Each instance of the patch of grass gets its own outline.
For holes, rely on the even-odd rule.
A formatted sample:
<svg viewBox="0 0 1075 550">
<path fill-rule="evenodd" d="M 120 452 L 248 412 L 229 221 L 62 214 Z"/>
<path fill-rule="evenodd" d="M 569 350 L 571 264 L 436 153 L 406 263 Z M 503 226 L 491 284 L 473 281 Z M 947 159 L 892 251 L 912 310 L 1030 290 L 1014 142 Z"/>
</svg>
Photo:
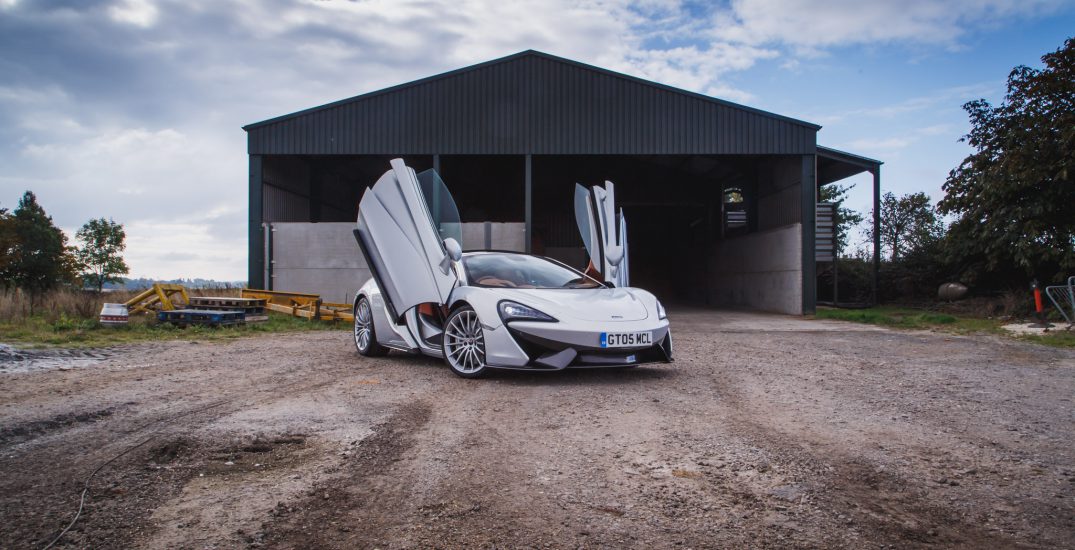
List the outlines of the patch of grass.
<svg viewBox="0 0 1075 550">
<path fill-rule="evenodd" d="M 1053 330 L 1042 335 L 1035 335 L 1023 336 L 1024 339 L 1055 347 L 1070 348 L 1075 348 L 1075 330 L 1067 330 L 1061 329 L 1059 330 Z"/>
<path fill-rule="evenodd" d="M 995 320 L 956 316 L 948 314 L 913 309 L 888 306 L 879 306 L 874 308 L 860 309 L 818 309 L 816 317 L 822 319 L 831 319 L 909 329 L 925 329 L 938 328 L 956 332 L 993 332 L 1001 324 Z"/>
<path fill-rule="evenodd" d="M 183 341 L 225 340 L 261 334 L 322 330 L 351 330 L 349 323 L 315 322 L 269 311 L 269 319 L 264 322 L 214 328 L 198 326 L 179 328 L 169 324 L 158 324 L 154 318 L 149 316 L 133 315 L 127 326 L 117 327 L 102 326 L 96 319 L 74 317 L 63 315 L 52 321 L 43 316 L 28 317 L 15 322 L 8 321 L 0 322 L 0 342 L 26 347 L 72 347 L 85 348 L 104 347 L 137 342 L 174 340 Z"/>
<path fill-rule="evenodd" d="M 886 306 L 879 306 L 860 310 L 819 308 L 815 316 L 820 319 L 832 319 L 906 329 L 933 329 L 956 334 L 991 333 L 1034 342 L 1055 347 L 1075 348 L 1075 330 L 1066 330 L 1062 328 L 1040 335 L 1015 335 L 1000 328 L 1005 323 L 999 320 L 951 315 L 904 307 Z"/>
</svg>

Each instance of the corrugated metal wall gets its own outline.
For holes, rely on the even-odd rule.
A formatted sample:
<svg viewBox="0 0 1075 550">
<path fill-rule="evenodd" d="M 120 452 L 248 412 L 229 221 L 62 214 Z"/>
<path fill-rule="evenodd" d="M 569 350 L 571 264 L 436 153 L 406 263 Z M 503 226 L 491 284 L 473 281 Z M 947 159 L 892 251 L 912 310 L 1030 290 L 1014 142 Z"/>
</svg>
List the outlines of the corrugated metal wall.
<svg viewBox="0 0 1075 550">
<path fill-rule="evenodd" d="M 292 116 L 247 127 L 250 154 L 753 154 L 813 154 L 816 146 L 816 126 L 670 88 L 539 53 L 529 52 L 438 77 L 370 94 Z"/>
<path fill-rule="evenodd" d="M 262 168 L 263 182 L 263 201 L 262 220 L 297 222 L 305 222 L 310 220 L 310 211 L 309 188 L 310 174 L 307 166 L 298 159 L 292 158 L 279 158 L 264 163 Z"/>
</svg>

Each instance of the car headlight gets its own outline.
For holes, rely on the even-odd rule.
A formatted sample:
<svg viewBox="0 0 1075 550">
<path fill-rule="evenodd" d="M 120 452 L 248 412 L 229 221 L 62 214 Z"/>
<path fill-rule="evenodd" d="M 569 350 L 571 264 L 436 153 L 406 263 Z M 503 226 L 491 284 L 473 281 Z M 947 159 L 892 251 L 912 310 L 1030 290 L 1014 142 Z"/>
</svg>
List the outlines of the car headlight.
<svg viewBox="0 0 1075 550">
<path fill-rule="evenodd" d="M 658 299 L 656 302 L 656 308 L 659 320 L 667 319 L 667 315 L 666 311 L 664 307 Z"/>
<path fill-rule="evenodd" d="M 546 314 L 528 306 L 516 302 L 504 300 L 499 303 L 498 308 L 501 319 L 505 322 L 513 320 L 556 322 L 556 319 Z"/>
</svg>

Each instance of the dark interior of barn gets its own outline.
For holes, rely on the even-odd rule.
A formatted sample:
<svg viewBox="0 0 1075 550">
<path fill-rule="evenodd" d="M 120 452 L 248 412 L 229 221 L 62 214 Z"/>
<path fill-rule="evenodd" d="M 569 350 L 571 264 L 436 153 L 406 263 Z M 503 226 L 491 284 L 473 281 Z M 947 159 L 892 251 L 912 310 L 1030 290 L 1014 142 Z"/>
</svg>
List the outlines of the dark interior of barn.
<svg viewBox="0 0 1075 550">
<path fill-rule="evenodd" d="M 574 184 L 588 186 L 614 182 L 616 203 L 627 217 L 631 285 L 646 288 L 669 300 L 704 302 L 712 285 L 713 249 L 719 242 L 797 221 L 797 213 L 773 211 L 788 201 L 766 201 L 766 197 L 781 193 L 797 183 L 798 163 L 792 162 L 791 176 L 783 174 L 789 159 L 777 156 L 668 156 L 652 155 L 532 156 L 531 177 L 532 215 L 531 252 L 555 258 L 582 269 L 587 262 L 573 212 Z M 353 222 L 362 190 L 374 183 L 389 167 L 390 156 L 329 156 L 269 157 L 265 159 L 264 175 L 266 190 L 264 220 L 270 222 Z M 462 222 L 501 222 L 521 224 L 526 223 L 526 167 L 523 155 L 419 155 L 402 157 L 417 172 L 437 166 L 459 208 Z M 766 249 L 751 252 L 765 255 Z"/>
</svg>

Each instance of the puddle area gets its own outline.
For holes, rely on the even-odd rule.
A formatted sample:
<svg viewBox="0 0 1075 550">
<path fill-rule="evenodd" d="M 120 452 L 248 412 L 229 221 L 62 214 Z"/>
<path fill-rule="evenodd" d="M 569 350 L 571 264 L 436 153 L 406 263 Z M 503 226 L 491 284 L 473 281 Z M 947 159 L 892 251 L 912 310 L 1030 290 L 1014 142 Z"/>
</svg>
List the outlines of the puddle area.
<svg viewBox="0 0 1075 550">
<path fill-rule="evenodd" d="M 109 353 L 97 350 L 59 349 L 19 349 L 6 344 L 0 343 L 0 375 L 22 373 L 54 369 L 65 370 L 92 366 L 100 363 L 110 357 Z"/>
</svg>

